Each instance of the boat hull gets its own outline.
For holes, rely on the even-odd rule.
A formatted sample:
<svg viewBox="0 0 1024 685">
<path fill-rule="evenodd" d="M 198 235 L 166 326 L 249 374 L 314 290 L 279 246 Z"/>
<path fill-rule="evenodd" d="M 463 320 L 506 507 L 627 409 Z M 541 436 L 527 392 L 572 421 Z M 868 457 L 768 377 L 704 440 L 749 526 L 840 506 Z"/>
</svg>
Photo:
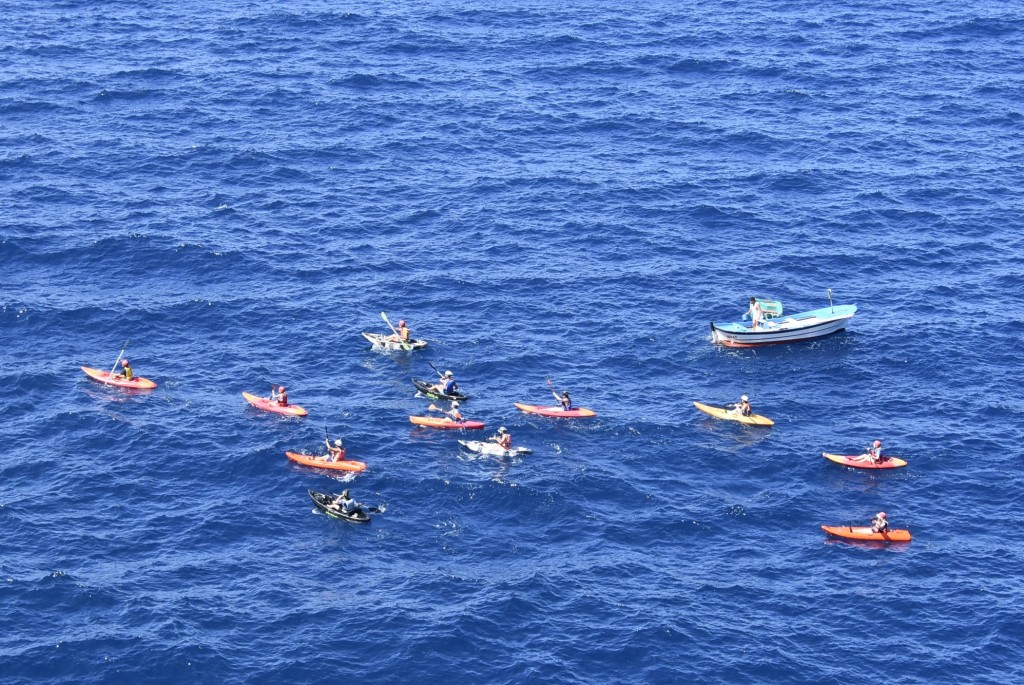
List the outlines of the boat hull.
<svg viewBox="0 0 1024 685">
<path fill-rule="evenodd" d="M 747 425 L 768 426 L 773 426 L 775 422 L 770 419 L 761 415 L 753 414 L 746 416 L 738 414 L 728 409 L 716 407 L 693 401 L 695 407 L 704 413 L 719 419 L 736 421 Z"/>
<path fill-rule="evenodd" d="M 885 457 L 881 462 L 877 463 L 873 462 L 870 458 L 865 455 L 841 455 L 822 452 L 822 456 L 830 461 L 847 467 L 867 469 L 892 469 L 908 466 L 905 460 L 895 457 Z"/>
<path fill-rule="evenodd" d="M 388 340 L 388 335 L 364 332 L 361 335 L 374 346 L 388 350 L 396 351 L 400 350 L 402 351 L 406 350 L 405 346 L 400 342 L 396 342 L 392 340 Z M 421 349 L 427 346 L 427 341 L 415 339 L 410 339 L 407 343 L 410 349 Z"/>
<path fill-rule="evenodd" d="M 893 529 L 883 533 L 875 533 L 870 526 L 861 526 L 857 527 L 845 526 L 832 526 L 822 525 L 821 528 L 830 535 L 846 539 L 868 541 L 891 542 L 907 542 L 911 541 L 911 533 L 907 530 Z"/>
<path fill-rule="evenodd" d="M 844 330 L 857 311 L 856 305 L 839 305 L 800 313 L 782 318 L 763 321 L 755 330 L 751 322 L 736 322 L 719 325 L 711 323 L 712 338 L 714 343 L 732 347 L 751 347 L 805 341 L 824 337 Z"/>
</svg>

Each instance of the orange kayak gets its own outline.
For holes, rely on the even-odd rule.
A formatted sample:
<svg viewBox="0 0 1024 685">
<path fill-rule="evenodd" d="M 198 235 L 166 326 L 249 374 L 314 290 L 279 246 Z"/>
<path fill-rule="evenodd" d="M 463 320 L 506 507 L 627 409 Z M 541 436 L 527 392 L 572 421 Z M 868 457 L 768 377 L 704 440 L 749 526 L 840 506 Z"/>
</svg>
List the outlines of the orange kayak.
<svg viewBox="0 0 1024 685">
<path fill-rule="evenodd" d="M 896 457 L 885 457 L 878 463 L 873 462 L 867 455 L 840 455 L 822 452 L 822 456 L 827 459 L 835 463 L 850 467 L 870 469 L 887 469 L 898 468 L 907 466 L 907 461 Z"/>
<path fill-rule="evenodd" d="M 282 406 L 275 401 L 273 402 L 266 398 L 256 396 L 244 391 L 242 395 L 251 405 L 264 410 L 276 413 L 292 416 L 305 416 L 309 413 L 304 408 L 298 405 L 288 405 Z"/>
<path fill-rule="evenodd" d="M 909 530 L 893 529 L 883 533 L 873 531 L 872 527 L 868 526 L 850 527 L 852 526 L 832 526 L 822 525 L 821 528 L 830 535 L 847 539 L 860 540 L 894 542 L 907 542 L 911 541 L 911 535 Z"/>
<path fill-rule="evenodd" d="M 486 426 L 483 422 L 472 420 L 455 421 L 447 417 L 442 418 L 427 416 L 409 416 L 409 419 L 413 424 L 442 429 L 481 429 Z"/>
<path fill-rule="evenodd" d="M 284 454 L 291 460 L 304 465 L 319 468 L 360 472 L 366 469 L 366 464 L 362 462 L 353 460 L 348 460 L 328 461 L 325 456 L 310 455 L 288 451 Z"/>
<path fill-rule="evenodd" d="M 90 377 L 105 384 L 126 388 L 143 389 L 152 389 L 157 387 L 156 383 L 148 379 L 140 377 L 135 377 L 131 380 L 127 381 L 119 374 L 110 374 L 110 372 L 83 366 L 80 368 Z"/>
</svg>

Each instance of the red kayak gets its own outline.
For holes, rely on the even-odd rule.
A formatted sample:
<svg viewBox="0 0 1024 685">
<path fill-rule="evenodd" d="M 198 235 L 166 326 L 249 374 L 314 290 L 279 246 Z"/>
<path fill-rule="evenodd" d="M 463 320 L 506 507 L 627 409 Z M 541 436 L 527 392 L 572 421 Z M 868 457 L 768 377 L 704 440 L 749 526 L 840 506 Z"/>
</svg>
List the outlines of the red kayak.
<svg viewBox="0 0 1024 685">
<path fill-rule="evenodd" d="M 911 542 L 911 535 L 908 530 L 894 529 L 884 532 L 874 532 L 872 527 L 868 526 L 853 527 L 849 526 L 832 526 L 822 525 L 821 528 L 830 535 L 847 539 L 873 541 L 898 542 Z"/>
<path fill-rule="evenodd" d="M 410 416 L 409 419 L 413 424 L 442 429 L 482 429 L 486 426 L 483 422 L 471 420 L 455 421 L 447 417 L 441 418 L 426 416 Z"/>
<path fill-rule="evenodd" d="M 112 374 L 106 371 L 83 366 L 80 368 L 90 377 L 105 384 L 126 388 L 143 389 L 152 389 L 157 387 L 156 383 L 148 379 L 140 377 L 135 377 L 130 380 L 125 380 L 121 374 Z"/>
<path fill-rule="evenodd" d="M 303 465 L 319 468 L 360 472 L 366 469 L 366 464 L 362 462 L 353 460 L 347 460 L 329 461 L 326 456 L 319 456 L 302 454 L 289 451 L 285 453 L 289 459 Z"/>
<path fill-rule="evenodd" d="M 306 416 L 308 413 L 304 408 L 298 405 L 281 405 L 275 401 L 271 401 L 267 398 L 256 396 L 244 391 L 242 395 L 250 404 L 260 409 L 289 416 Z"/>
<path fill-rule="evenodd" d="M 822 456 L 835 463 L 850 467 L 869 469 L 890 469 L 908 466 L 905 460 L 895 457 L 883 457 L 882 461 L 875 463 L 868 455 L 840 455 L 822 452 Z"/>
<path fill-rule="evenodd" d="M 515 407 L 524 412 L 549 417 L 576 418 L 591 417 L 596 416 L 595 412 L 589 409 L 581 408 L 566 410 L 559 406 L 548 406 L 528 405 L 520 403 L 514 403 Z"/>
</svg>

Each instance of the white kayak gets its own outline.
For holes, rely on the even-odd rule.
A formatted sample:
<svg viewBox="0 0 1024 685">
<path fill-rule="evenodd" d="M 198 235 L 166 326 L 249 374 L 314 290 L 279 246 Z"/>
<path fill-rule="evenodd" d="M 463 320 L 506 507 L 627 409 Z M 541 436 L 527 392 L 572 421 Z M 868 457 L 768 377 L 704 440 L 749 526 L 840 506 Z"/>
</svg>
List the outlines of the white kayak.
<svg viewBox="0 0 1024 685">
<path fill-rule="evenodd" d="M 459 440 L 460 445 L 470 451 L 486 455 L 508 457 L 522 455 L 532 454 L 532 450 L 524 447 L 516 447 L 509 450 L 505 450 L 495 443 L 487 441 L 481 441 Z"/>
<path fill-rule="evenodd" d="M 406 350 L 406 344 L 388 339 L 390 335 L 365 332 L 361 335 L 375 347 L 382 348 L 389 350 Z M 427 341 L 418 339 L 410 339 L 407 344 L 409 349 L 421 349 L 427 346 Z"/>
</svg>

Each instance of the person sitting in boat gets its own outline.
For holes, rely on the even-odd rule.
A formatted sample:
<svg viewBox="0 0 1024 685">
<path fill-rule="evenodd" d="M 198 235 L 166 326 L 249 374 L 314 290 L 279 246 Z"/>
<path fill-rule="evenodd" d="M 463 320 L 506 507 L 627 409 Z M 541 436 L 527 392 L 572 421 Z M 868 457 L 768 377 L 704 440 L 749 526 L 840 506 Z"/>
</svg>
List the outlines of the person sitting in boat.
<svg viewBox="0 0 1024 685">
<path fill-rule="evenodd" d="M 335 439 L 332 444 L 329 438 L 325 438 L 325 442 L 327 449 L 326 461 L 335 461 L 342 460 L 345 454 L 342 439 Z"/>
<path fill-rule="evenodd" d="M 272 388 L 271 394 L 269 398 L 269 402 L 276 402 L 280 406 L 288 406 L 288 400 L 285 386 L 278 386 L 276 390 Z"/>
<path fill-rule="evenodd" d="M 752 408 L 747 395 L 742 395 L 740 399 L 739 403 L 735 404 L 732 410 L 732 412 L 744 417 L 749 416 L 753 413 Z"/>
<path fill-rule="evenodd" d="M 755 297 L 750 297 L 748 311 L 743 315 L 743 319 L 750 318 L 752 322 L 751 327 L 753 329 L 757 329 L 763 320 L 763 311 L 760 304 Z"/>
<path fill-rule="evenodd" d="M 500 446 L 503 450 L 510 450 L 512 445 L 512 438 L 507 428 L 501 425 L 498 430 L 498 434 L 491 437 L 491 440 Z"/>
<path fill-rule="evenodd" d="M 879 533 L 887 532 L 889 529 L 889 524 L 887 520 L 887 516 L 885 512 L 878 512 L 875 517 L 871 522 L 872 532 Z"/>
<path fill-rule="evenodd" d="M 431 389 L 440 394 L 449 395 L 457 391 L 458 387 L 451 370 L 446 370 L 439 382 L 431 387 Z"/>
<path fill-rule="evenodd" d="M 572 411 L 572 402 L 568 391 L 564 390 L 560 396 L 552 389 L 552 393 L 554 397 L 559 403 L 563 411 Z"/>
<path fill-rule="evenodd" d="M 870 459 L 873 463 L 878 464 L 886 460 L 882 453 L 882 442 L 879 440 L 875 440 L 869 448 L 865 456 Z"/>
<path fill-rule="evenodd" d="M 451 404 L 451 409 L 447 411 L 443 412 L 447 417 L 453 421 L 463 421 L 463 416 L 459 410 L 460 404 L 457 400 L 453 400 Z"/>
<path fill-rule="evenodd" d="M 129 381 L 133 380 L 134 375 L 133 370 L 128 359 L 122 359 L 120 363 L 122 367 L 122 376 L 125 381 Z"/>
<path fill-rule="evenodd" d="M 390 342 L 404 343 L 408 344 L 411 339 L 411 332 L 403 319 L 398 322 L 397 332 L 384 339 Z"/>
<path fill-rule="evenodd" d="M 356 513 L 363 513 L 360 507 L 363 505 L 350 496 L 350 492 L 346 488 L 328 507 L 349 515 Z"/>
</svg>

